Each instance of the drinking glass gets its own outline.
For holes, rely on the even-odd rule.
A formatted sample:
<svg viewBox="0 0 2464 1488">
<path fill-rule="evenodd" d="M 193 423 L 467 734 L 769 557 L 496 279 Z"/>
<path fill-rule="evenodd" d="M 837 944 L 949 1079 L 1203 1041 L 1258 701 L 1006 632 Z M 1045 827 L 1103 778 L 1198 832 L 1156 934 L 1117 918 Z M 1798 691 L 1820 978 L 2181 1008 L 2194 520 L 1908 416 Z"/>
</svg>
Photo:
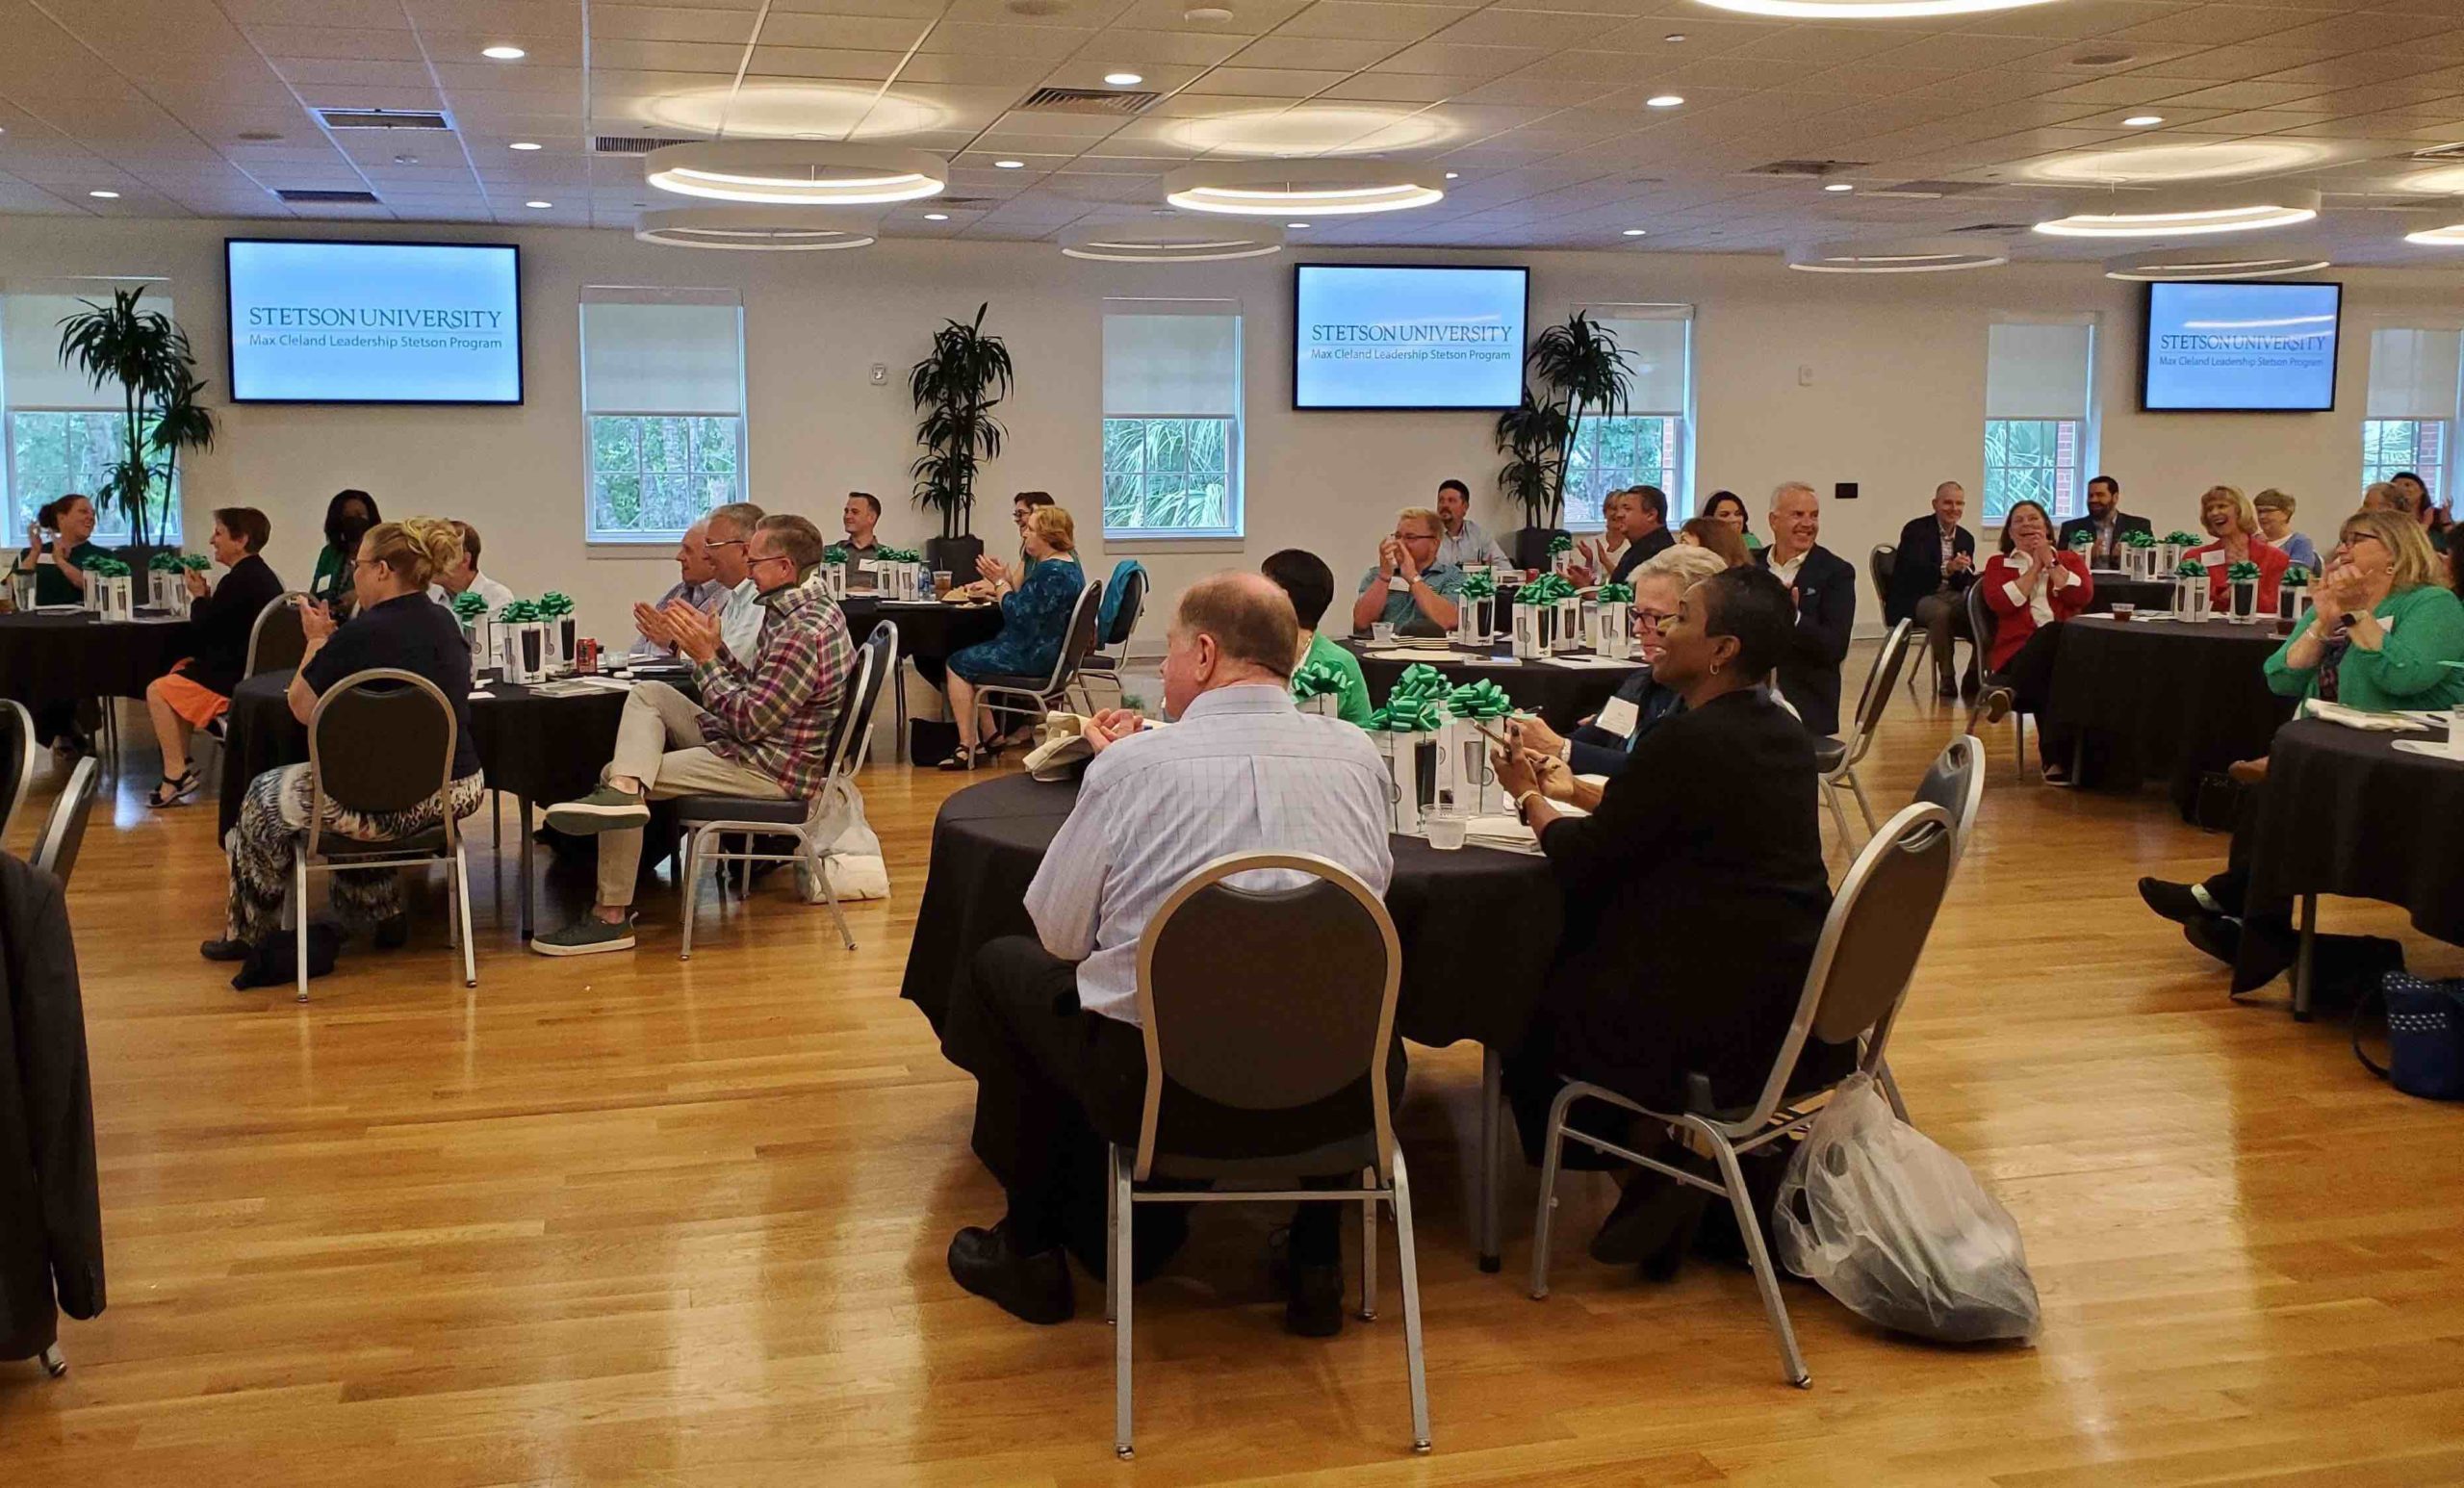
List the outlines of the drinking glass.
<svg viewBox="0 0 2464 1488">
<path fill-rule="evenodd" d="M 1382 644 L 1393 642 L 1396 627 L 1391 623 L 1381 621 L 1373 623 L 1371 629 L 1373 642 Z"/>
<path fill-rule="evenodd" d="M 1460 815 L 1440 814 L 1430 816 L 1424 823 L 1428 844 L 1433 849 L 1441 851 L 1456 851 L 1465 847 L 1468 835 L 1468 820 Z"/>
<path fill-rule="evenodd" d="M 936 570 L 933 574 L 934 594 L 937 600 L 946 600 L 953 586 L 953 572 Z"/>
</svg>

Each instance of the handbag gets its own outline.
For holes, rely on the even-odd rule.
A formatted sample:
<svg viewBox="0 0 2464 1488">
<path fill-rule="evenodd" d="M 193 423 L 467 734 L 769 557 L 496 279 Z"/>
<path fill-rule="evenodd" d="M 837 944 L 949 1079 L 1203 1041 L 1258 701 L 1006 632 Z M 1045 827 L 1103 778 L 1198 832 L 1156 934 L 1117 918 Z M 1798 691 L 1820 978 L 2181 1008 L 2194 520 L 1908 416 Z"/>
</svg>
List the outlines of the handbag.
<svg viewBox="0 0 2464 1488">
<path fill-rule="evenodd" d="M 2356 1011 L 2353 1045 L 2357 1059 L 2368 1068 L 2404 1093 L 2426 1099 L 2464 1100 L 2464 979 L 2430 981 L 2400 971 L 2388 972 Z M 2364 1048 L 2362 1034 L 2368 1010 L 2374 1001 L 2384 1006 L 2390 1054 L 2386 1065 L 2378 1065 Z"/>
</svg>

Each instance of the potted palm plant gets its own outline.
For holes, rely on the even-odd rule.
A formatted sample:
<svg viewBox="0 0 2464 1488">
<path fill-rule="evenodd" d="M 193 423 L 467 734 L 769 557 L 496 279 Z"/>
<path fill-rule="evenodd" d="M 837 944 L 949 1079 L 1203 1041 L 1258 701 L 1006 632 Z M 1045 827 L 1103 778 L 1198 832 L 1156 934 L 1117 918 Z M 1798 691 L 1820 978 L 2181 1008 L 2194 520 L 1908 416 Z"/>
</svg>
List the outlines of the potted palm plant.
<svg viewBox="0 0 2464 1488">
<path fill-rule="evenodd" d="M 1525 356 L 1528 378 L 1521 405 L 1501 415 L 1496 429 L 1497 448 L 1510 457 L 1500 473 L 1500 485 L 1524 510 L 1527 526 L 1515 537 L 1515 562 L 1525 569 L 1547 567 L 1550 543 L 1561 535 L 1564 489 L 1582 423 L 1587 416 L 1622 410 L 1629 393 L 1629 362 L 1610 332 L 1578 311 L 1567 322 L 1547 328 L 1536 337 Z"/>
<path fill-rule="evenodd" d="M 991 412 L 1013 387 L 1014 367 L 1004 341 L 981 331 L 989 304 L 985 303 L 971 323 L 949 321 L 935 335 L 931 352 L 911 370 L 911 397 L 921 416 L 916 435 L 925 451 L 911 466 L 916 504 L 939 515 L 941 535 L 927 542 L 925 562 L 931 570 L 971 575 L 984 544 L 969 531 L 975 481 L 981 462 L 999 457 L 1005 430 Z"/>
<path fill-rule="evenodd" d="M 165 314 L 141 308 L 144 286 L 131 290 L 114 292 L 110 305 L 84 300 L 85 310 L 61 321 L 60 361 L 82 372 L 97 389 L 116 384 L 123 394 L 123 455 L 109 467 L 97 500 L 125 514 L 133 540 L 125 554 L 134 567 L 150 563 L 153 538 L 167 528 L 179 450 L 209 448 L 215 435 L 215 419 L 195 398 L 206 385 L 197 379 L 186 334 Z M 149 460 L 149 451 L 164 460 L 159 469 Z"/>
</svg>

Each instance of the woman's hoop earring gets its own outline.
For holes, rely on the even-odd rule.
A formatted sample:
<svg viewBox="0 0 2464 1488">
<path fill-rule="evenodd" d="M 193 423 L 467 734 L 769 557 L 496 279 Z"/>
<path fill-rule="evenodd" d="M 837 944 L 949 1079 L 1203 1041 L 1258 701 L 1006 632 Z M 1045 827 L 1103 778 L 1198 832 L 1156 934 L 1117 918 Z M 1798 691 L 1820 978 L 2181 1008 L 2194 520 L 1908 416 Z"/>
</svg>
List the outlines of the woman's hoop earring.
<svg viewBox="0 0 2464 1488">
<path fill-rule="evenodd" d="M 1723 663 L 1714 661 L 1711 665 L 1709 669 L 1712 675 L 1718 675 L 1722 669 Z"/>
</svg>

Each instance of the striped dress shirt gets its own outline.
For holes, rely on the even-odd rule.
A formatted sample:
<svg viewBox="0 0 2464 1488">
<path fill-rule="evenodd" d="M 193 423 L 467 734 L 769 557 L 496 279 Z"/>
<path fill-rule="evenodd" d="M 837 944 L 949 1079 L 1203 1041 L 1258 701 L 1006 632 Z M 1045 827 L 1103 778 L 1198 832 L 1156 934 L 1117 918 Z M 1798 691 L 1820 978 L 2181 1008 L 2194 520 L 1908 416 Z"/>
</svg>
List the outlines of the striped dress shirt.
<svg viewBox="0 0 2464 1488">
<path fill-rule="evenodd" d="M 1177 724 L 1119 740 L 1089 763 L 1077 805 L 1049 848 L 1024 900 L 1044 947 L 1058 958 L 1078 962 L 1078 997 L 1084 1010 L 1133 1024 L 1139 1021 L 1136 990 L 1138 943 L 1150 918 L 1178 885 L 1204 864 L 1230 854 L 1265 851 L 1302 853 L 1327 858 L 1352 872 L 1382 898 L 1391 877 L 1390 769 L 1361 730 L 1336 719 L 1300 714 L 1281 684 L 1244 684 L 1216 689 L 1194 699 Z M 1243 887 L 1281 888 L 1304 882 L 1297 874 L 1272 873 L 1240 881 Z"/>
</svg>

